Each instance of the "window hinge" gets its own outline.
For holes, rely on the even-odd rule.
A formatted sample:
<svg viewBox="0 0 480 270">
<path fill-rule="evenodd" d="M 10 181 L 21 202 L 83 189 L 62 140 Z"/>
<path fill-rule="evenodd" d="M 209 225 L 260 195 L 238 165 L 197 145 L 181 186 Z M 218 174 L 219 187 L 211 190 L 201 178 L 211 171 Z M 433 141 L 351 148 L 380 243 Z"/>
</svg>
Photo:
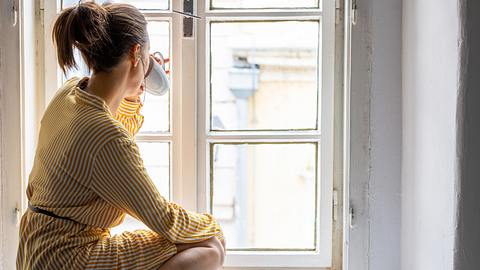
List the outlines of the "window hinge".
<svg viewBox="0 0 480 270">
<path fill-rule="evenodd" d="M 18 18 L 18 4 L 16 0 L 12 1 L 12 25 L 14 28 L 17 24 Z"/>
<path fill-rule="evenodd" d="M 333 192 L 332 204 L 333 208 L 333 221 L 336 221 L 338 217 L 338 194 L 337 190 L 334 189 Z"/>
<path fill-rule="evenodd" d="M 18 225 L 19 227 L 21 220 L 22 214 L 20 209 L 18 207 L 18 206 L 14 208 L 13 213 L 14 219 L 17 227 Z"/>
<path fill-rule="evenodd" d="M 341 19 L 341 0 L 335 0 L 335 23 L 338 24 L 340 23 Z"/>
<path fill-rule="evenodd" d="M 351 0 L 351 23 L 354 25 L 356 25 L 357 21 L 357 10 L 358 12 L 357 0 Z"/>
</svg>

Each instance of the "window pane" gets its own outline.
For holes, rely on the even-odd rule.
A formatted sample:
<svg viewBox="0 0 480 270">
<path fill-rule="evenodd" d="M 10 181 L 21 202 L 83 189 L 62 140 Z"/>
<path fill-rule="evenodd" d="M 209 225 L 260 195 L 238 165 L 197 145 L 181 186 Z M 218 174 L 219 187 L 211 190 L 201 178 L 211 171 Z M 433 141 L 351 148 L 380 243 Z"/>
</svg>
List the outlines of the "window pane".
<svg viewBox="0 0 480 270">
<path fill-rule="evenodd" d="M 277 21 L 275 22 L 216 22 L 211 25 L 211 130 L 270 130 L 317 129 L 318 91 L 318 67 L 319 21 Z"/>
<path fill-rule="evenodd" d="M 169 143 L 149 142 L 137 142 L 145 166 L 150 177 L 153 181 L 162 196 L 169 200 L 170 198 L 170 156 Z M 112 228 L 111 233 L 113 235 L 127 230 L 131 231 L 137 229 L 147 229 L 146 225 L 127 214 L 125 221 L 119 226 Z"/>
<path fill-rule="evenodd" d="M 130 4 L 138 8 L 139 9 L 149 10 L 153 9 L 160 10 L 168 10 L 169 8 L 169 0 L 96 0 L 95 2 L 99 4 L 102 4 L 106 2 L 115 3 L 125 3 Z M 66 8 L 77 5 L 79 1 L 77 0 L 63 0 L 62 7 L 63 9 Z"/>
<path fill-rule="evenodd" d="M 293 0 L 295 1 L 289 0 L 260 0 L 262 1 L 256 0 L 211 0 L 211 7 L 214 8 L 242 9 L 249 8 L 315 8 L 319 6 L 319 0 Z"/>
<path fill-rule="evenodd" d="M 90 77 L 91 73 L 80 52 L 76 47 L 74 50 L 74 57 L 77 64 L 77 68 L 73 68 L 67 69 L 66 74 L 64 74 L 63 78 L 63 82 L 75 76 L 81 78 L 85 76 L 86 76 Z"/>
<path fill-rule="evenodd" d="M 142 127 L 139 132 L 144 133 L 155 133 L 170 132 L 170 99 L 170 91 L 162 96 L 156 96 L 146 93 L 144 105 L 142 109 L 142 113 L 144 116 L 144 122 Z M 169 22 L 161 21 L 150 21 L 147 26 L 150 40 L 150 52 L 152 53 L 158 51 L 162 53 L 166 59 L 170 57 L 170 27 Z M 165 67 L 168 71 L 170 68 L 168 62 Z"/>
<path fill-rule="evenodd" d="M 212 213 L 222 225 L 230 249 L 278 249 L 301 250 L 306 249 L 313 250 L 315 246 L 316 192 L 316 157 L 317 147 L 315 143 L 263 143 L 261 144 L 214 144 L 212 148 L 213 166 L 213 177 L 211 187 L 213 188 Z"/>
</svg>

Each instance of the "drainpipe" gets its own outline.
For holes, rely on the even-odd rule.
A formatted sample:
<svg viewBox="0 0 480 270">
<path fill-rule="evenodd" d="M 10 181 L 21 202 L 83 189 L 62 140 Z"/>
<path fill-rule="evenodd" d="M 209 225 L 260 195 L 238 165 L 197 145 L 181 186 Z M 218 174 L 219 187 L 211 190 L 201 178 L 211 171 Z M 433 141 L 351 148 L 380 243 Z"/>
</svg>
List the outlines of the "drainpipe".
<svg viewBox="0 0 480 270">
<path fill-rule="evenodd" d="M 258 88 L 259 74 L 259 65 L 248 63 L 247 58 L 241 57 L 234 60 L 234 65 L 229 71 L 229 89 L 236 99 L 238 131 L 247 129 L 248 123 L 248 100 Z M 248 183 L 247 166 L 247 145 L 238 145 L 237 150 L 236 170 L 237 168 L 235 189 L 236 193 L 234 213 L 235 217 L 235 227 L 237 230 L 237 245 L 244 248 L 247 244 L 247 220 L 248 216 L 247 207 Z"/>
</svg>

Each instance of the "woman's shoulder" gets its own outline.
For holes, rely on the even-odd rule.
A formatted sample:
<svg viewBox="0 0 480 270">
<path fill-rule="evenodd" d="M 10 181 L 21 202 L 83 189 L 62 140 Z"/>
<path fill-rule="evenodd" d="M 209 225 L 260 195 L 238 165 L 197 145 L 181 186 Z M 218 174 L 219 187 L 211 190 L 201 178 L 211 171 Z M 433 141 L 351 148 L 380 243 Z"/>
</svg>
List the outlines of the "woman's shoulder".
<svg viewBox="0 0 480 270">
<path fill-rule="evenodd" d="M 76 77 L 72 77 L 66 81 L 53 98 L 46 110 L 42 119 L 42 125 L 53 125 L 59 127 L 64 126 L 77 134 L 82 134 L 86 136 L 91 136 L 96 138 L 96 145 L 99 146 L 108 141 L 116 138 L 133 139 L 132 135 L 128 132 L 118 120 L 114 118 L 100 102 L 87 97 L 83 95 L 78 95 L 73 91 L 82 78 Z"/>
<path fill-rule="evenodd" d="M 132 135 L 123 127 L 121 123 L 116 120 L 106 113 L 99 110 L 89 110 L 82 114 L 78 114 L 78 118 L 75 122 L 79 125 L 79 129 L 83 130 L 87 134 L 95 134 L 100 140 L 107 141 L 117 138 L 129 139 L 133 139 Z"/>
</svg>

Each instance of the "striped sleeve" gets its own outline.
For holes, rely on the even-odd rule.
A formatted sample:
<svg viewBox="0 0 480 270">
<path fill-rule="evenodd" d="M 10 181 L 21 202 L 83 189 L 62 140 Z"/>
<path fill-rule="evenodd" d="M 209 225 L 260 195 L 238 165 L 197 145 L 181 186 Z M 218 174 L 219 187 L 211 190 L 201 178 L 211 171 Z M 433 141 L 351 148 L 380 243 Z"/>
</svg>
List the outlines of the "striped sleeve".
<svg viewBox="0 0 480 270">
<path fill-rule="evenodd" d="M 119 138 L 110 140 L 96 155 L 92 176 L 91 188 L 103 199 L 141 221 L 154 231 L 174 243 L 193 243 L 205 240 L 216 235 L 220 240 L 224 238 L 220 225 L 210 213 L 201 214 L 189 211 L 174 202 L 168 201 L 161 195 L 146 171 L 136 143 L 126 138 Z"/>
<path fill-rule="evenodd" d="M 144 121 L 144 116 L 139 113 L 143 105 L 138 98 L 137 102 L 130 101 L 124 98 L 121 102 L 116 112 L 115 117 L 118 121 L 122 123 L 125 128 L 134 136 L 137 134 L 142 125 Z"/>
</svg>

